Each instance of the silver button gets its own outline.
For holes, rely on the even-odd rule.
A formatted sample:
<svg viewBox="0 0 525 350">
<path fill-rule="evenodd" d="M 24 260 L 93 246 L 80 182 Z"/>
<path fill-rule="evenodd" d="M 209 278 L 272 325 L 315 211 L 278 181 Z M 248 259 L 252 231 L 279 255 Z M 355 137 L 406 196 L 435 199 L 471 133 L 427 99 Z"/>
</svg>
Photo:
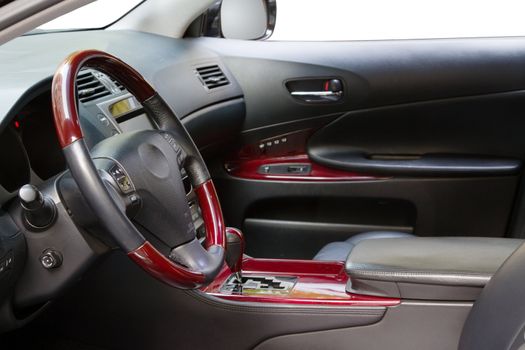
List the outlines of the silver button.
<svg viewBox="0 0 525 350">
<path fill-rule="evenodd" d="M 59 267 L 62 263 L 62 255 L 57 251 L 50 249 L 46 249 L 40 257 L 40 261 L 42 266 L 46 269 L 51 269 Z"/>
</svg>

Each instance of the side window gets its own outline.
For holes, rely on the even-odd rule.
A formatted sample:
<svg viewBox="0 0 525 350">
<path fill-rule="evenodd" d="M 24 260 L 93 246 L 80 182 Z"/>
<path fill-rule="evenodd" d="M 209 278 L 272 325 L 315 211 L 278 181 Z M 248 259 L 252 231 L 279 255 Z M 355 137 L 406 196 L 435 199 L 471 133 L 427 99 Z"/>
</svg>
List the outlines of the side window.
<svg viewBox="0 0 525 350">
<path fill-rule="evenodd" d="M 277 0 L 277 19 L 274 32 L 268 40 L 330 41 L 347 40 L 427 39 L 436 38 L 516 36 L 525 35 L 525 27 L 522 14 L 525 10 L 525 2 L 521 0 L 482 1 L 478 0 Z"/>
<path fill-rule="evenodd" d="M 495 1 L 481 0 L 222 0 L 218 0 L 202 17 L 198 33 L 204 36 L 225 37 L 225 18 L 221 18 L 221 8 L 228 4 L 228 19 L 239 27 L 242 22 L 256 24 L 246 13 L 264 8 L 260 6 L 248 7 L 247 2 L 257 6 L 262 2 L 267 12 L 266 16 L 271 26 L 263 36 L 250 35 L 251 28 L 236 28 L 237 34 L 233 38 L 240 39 L 286 41 L 334 41 L 415 39 L 483 37 L 524 36 L 525 32 L 522 16 L 525 11 L 525 0 L 501 0 Z"/>
</svg>

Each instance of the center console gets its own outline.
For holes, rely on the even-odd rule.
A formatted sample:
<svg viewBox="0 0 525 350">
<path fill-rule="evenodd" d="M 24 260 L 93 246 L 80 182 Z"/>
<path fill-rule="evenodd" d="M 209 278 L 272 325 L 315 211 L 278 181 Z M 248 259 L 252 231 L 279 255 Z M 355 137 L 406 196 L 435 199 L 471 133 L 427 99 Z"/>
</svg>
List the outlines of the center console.
<svg viewBox="0 0 525 350">
<path fill-rule="evenodd" d="M 225 266 L 215 281 L 201 290 L 209 295 L 230 301 L 251 302 L 274 304 L 327 305 L 338 306 L 377 306 L 388 307 L 400 305 L 403 300 L 456 301 L 475 301 L 483 288 L 497 270 L 523 241 L 518 239 L 484 238 L 442 237 L 438 238 L 398 238 L 365 240 L 355 247 L 346 262 L 272 259 L 262 259 L 247 257 L 242 258 L 242 275 L 235 274 L 235 269 Z"/>
<path fill-rule="evenodd" d="M 201 290 L 207 294 L 221 299 L 233 301 L 272 304 L 280 304 L 336 306 L 364 306 L 368 307 L 379 306 L 383 307 L 399 305 L 399 298 L 394 298 L 378 296 L 363 296 L 346 290 L 349 279 L 343 262 L 334 262 L 303 260 L 261 259 L 243 256 L 244 246 L 244 240 L 241 232 L 233 228 L 227 228 L 227 252 L 225 265 L 217 278 L 208 286 Z"/>
<path fill-rule="evenodd" d="M 243 261 L 242 283 L 237 282 L 228 267 L 224 268 L 215 281 L 202 290 L 208 294 L 223 299 L 237 301 L 277 304 L 322 305 L 345 306 L 393 306 L 399 304 L 399 298 L 393 298 L 374 296 L 363 296 L 345 291 L 348 279 L 342 262 L 331 262 L 300 260 L 260 259 L 246 257 Z"/>
</svg>

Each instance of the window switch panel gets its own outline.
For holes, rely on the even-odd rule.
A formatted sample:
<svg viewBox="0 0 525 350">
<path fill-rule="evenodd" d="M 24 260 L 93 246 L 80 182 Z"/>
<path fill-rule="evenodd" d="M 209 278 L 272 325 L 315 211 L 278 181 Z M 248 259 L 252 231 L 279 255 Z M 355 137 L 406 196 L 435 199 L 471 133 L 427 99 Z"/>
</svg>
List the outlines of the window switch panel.
<svg viewBox="0 0 525 350">
<path fill-rule="evenodd" d="M 284 164 L 271 164 L 261 165 L 258 170 L 258 174 L 282 175 L 309 175 L 311 171 L 311 164 L 293 163 L 286 163 Z"/>
</svg>

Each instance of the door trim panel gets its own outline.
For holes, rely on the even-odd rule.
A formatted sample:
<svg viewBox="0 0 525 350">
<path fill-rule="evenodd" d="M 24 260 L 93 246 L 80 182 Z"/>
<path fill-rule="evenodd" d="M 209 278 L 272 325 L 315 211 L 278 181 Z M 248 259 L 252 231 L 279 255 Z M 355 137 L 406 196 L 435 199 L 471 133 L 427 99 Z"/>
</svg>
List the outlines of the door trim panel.
<svg viewBox="0 0 525 350">
<path fill-rule="evenodd" d="M 380 179 L 385 179 L 385 177 L 367 175 L 357 172 L 334 169 L 333 167 L 327 167 L 311 161 L 308 155 L 304 154 L 293 155 L 295 156 L 271 157 L 268 158 L 264 157 L 259 158 L 234 161 L 229 161 L 225 166 L 228 172 L 233 176 L 248 179 L 274 181 L 278 180 L 283 181 L 356 181 Z M 275 173 L 265 172 L 265 168 L 270 169 L 273 167 L 284 170 Z M 298 166 L 307 169 L 303 172 L 288 171 L 292 166 L 296 170 Z"/>
<path fill-rule="evenodd" d="M 521 161 L 514 159 L 487 157 L 465 156 L 446 154 L 425 154 L 420 156 L 374 155 L 368 156 L 362 153 L 351 153 L 329 150 L 314 150 L 310 149 L 309 154 L 314 161 L 325 166 L 352 172 L 361 172 L 375 174 L 402 175 L 407 176 L 496 176 L 517 174 L 521 168 Z"/>
</svg>

